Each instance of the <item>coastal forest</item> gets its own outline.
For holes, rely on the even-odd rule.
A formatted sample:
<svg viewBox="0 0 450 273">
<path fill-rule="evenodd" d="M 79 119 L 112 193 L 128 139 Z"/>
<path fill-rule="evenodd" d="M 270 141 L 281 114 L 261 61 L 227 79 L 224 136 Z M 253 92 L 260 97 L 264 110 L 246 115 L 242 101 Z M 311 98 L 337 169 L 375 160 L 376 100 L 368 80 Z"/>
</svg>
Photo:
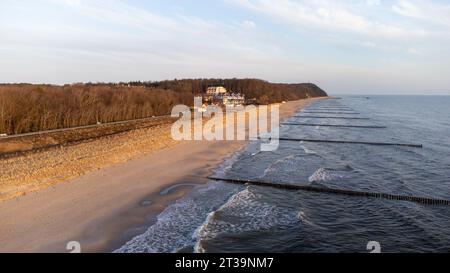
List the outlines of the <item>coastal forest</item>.
<svg viewBox="0 0 450 273">
<path fill-rule="evenodd" d="M 193 96 L 200 95 L 210 86 L 222 85 L 231 92 L 242 93 L 249 99 L 258 104 L 267 104 L 313 97 L 327 96 L 326 92 L 315 85 L 310 83 L 302 84 L 289 84 L 273 83 L 256 79 L 185 79 L 152 82 L 104 83 L 93 83 L 62 85 L 6 84 L 0 84 L 0 134 L 17 134 L 71 127 L 126 120 L 165 115 L 170 114 L 172 107 L 178 104 L 193 105 Z"/>
</svg>

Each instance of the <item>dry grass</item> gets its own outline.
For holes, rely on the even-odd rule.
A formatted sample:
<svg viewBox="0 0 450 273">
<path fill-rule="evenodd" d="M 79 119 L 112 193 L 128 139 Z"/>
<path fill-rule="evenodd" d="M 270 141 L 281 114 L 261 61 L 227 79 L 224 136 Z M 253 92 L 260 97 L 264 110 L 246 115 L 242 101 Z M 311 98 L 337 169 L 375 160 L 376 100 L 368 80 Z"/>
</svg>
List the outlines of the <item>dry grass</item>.
<svg viewBox="0 0 450 273">
<path fill-rule="evenodd" d="M 98 121 L 103 123 L 164 115 L 170 113 L 173 106 L 181 103 L 189 105 L 193 103 L 193 95 L 146 87 L 130 87 L 115 85 L 69 85 L 63 86 L 41 85 L 0 85 L 0 134 L 16 134 L 97 124 Z"/>
</svg>

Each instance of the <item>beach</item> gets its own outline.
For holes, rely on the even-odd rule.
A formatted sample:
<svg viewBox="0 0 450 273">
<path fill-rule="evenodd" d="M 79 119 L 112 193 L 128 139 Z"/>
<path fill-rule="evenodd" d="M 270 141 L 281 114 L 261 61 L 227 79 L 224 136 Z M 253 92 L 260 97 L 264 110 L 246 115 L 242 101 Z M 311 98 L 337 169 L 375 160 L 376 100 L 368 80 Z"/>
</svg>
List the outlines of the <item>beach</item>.
<svg viewBox="0 0 450 273">
<path fill-rule="evenodd" d="M 67 252 L 66 245 L 68 241 L 76 241 L 81 244 L 83 252 L 110 252 L 117 248 L 134 236 L 143 232 L 167 206 L 183 196 L 195 185 L 205 183 L 207 177 L 227 158 L 246 147 L 247 141 L 194 141 L 178 142 L 170 139 L 170 126 L 161 126 L 156 129 L 145 129 L 119 135 L 106 140 L 98 140 L 57 150 L 45 151 L 43 157 L 24 158 L 21 162 L 13 162 L 16 169 L 9 174 L 9 181 L 14 181 L 18 175 L 26 176 L 30 184 L 37 177 L 53 177 L 58 175 L 60 179 L 50 179 L 45 183 L 39 182 L 20 195 L 0 203 L 0 252 Z M 320 98 L 288 102 L 280 105 L 280 119 L 284 120 Z M 20 173 L 20 165 L 24 168 L 33 164 L 44 173 L 28 172 Z M 55 161 L 52 166 L 42 165 L 47 163 L 41 158 L 50 158 Z M 73 155 L 81 149 L 91 156 L 81 154 Z M 67 167 L 72 171 L 64 173 Z M 165 191 L 169 194 L 160 194 Z M 76 170 L 71 169 L 76 165 Z"/>
</svg>

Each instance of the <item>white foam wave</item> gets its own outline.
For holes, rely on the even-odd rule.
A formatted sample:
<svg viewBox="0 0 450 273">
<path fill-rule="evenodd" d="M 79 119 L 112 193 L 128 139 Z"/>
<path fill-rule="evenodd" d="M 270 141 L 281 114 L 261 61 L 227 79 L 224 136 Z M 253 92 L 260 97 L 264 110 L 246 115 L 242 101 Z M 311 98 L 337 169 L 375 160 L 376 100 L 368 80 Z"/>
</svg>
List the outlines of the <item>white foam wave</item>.
<svg viewBox="0 0 450 273">
<path fill-rule="evenodd" d="M 250 231 L 264 231 L 282 225 L 290 225 L 294 223 L 298 223 L 297 212 L 265 202 L 261 200 L 262 196 L 252 191 L 248 186 L 246 189 L 232 196 L 228 202 L 210 216 L 203 226 L 198 230 L 197 234 L 198 240 L 196 246 L 195 251 L 200 252 L 204 252 L 201 241 L 213 239 L 223 234 L 237 234 Z"/>
<path fill-rule="evenodd" d="M 288 155 L 288 156 L 281 158 L 272 163 L 265 169 L 263 173 L 260 177 L 261 178 L 265 177 L 270 174 L 274 172 L 277 172 L 277 166 L 282 165 L 293 162 L 293 160 L 295 157 L 295 155 Z"/>
<path fill-rule="evenodd" d="M 314 151 L 309 149 L 303 145 L 300 145 L 300 146 L 304 151 L 306 154 L 312 154 L 316 155 L 317 153 Z"/>
<path fill-rule="evenodd" d="M 197 253 L 204 253 L 205 251 L 201 244 L 201 240 L 198 238 L 201 238 L 203 233 L 207 232 L 205 230 L 208 225 L 212 220 L 216 212 L 222 210 L 227 204 L 233 200 L 238 193 L 236 194 L 231 196 L 229 200 L 225 203 L 217 210 L 210 213 L 208 215 L 206 219 L 202 225 L 197 228 L 193 235 L 193 239 L 194 237 L 197 241 L 194 247 L 194 252 Z"/>
<path fill-rule="evenodd" d="M 345 176 L 334 172 L 325 168 L 320 168 L 314 172 L 314 174 L 309 177 L 309 182 L 323 182 L 336 180 L 340 180 L 345 178 Z"/>
<path fill-rule="evenodd" d="M 210 212 L 213 211 L 227 200 L 229 196 L 235 193 L 239 189 L 234 185 L 226 184 L 218 182 L 213 182 L 204 187 L 199 187 L 193 195 L 182 198 L 168 207 L 158 216 L 155 224 L 148 228 L 146 232 L 135 237 L 120 248 L 114 251 L 118 253 L 166 253 L 175 252 L 187 247 L 193 247 L 196 241 L 195 231 L 205 220 Z"/>
<path fill-rule="evenodd" d="M 321 229 L 325 230 L 327 228 L 320 227 L 322 226 L 317 225 L 308 219 L 307 215 L 302 211 L 301 210 L 298 214 L 298 217 L 300 221 L 308 225 L 315 227 L 319 229 Z"/>
<path fill-rule="evenodd" d="M 312 150 L 307 148 L 304 144 L 304 141 L 300 141 L 299 143 L 301 148 L 303 149 L 306 154 L 310 154 L 314 155 L 318 154 L 316 152 Z"/>
<path fill-rule="evenodd" d="M 231 170 L 235 162 L 237 162 L 241 154 L 240 152 L 233 154 L 232 156 L 228 158 L 215 170 L 214 175 L 214 176 L 219 177 L 224 177 L 229 170 Z"/>
</svg>

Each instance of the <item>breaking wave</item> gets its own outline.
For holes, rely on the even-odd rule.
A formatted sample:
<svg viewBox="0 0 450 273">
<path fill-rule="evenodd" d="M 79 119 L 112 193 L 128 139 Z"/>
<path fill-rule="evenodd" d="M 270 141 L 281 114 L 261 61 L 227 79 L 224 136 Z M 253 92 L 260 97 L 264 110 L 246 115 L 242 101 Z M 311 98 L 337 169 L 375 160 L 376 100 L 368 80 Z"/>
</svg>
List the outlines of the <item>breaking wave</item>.
<svg viewBox="0 0 450 273">
<path fill-rule="evenodd" d="M 313 173 L 309 178 L 309 182 L 313 183 L 314 182 L 325 182 L 329 181 L 342 180 L 348 177 L 338 171 L 337 171 L 330 169 L 324 168 L 320 168 Z"/>
<path fill-rule="evenodd" d="M 196 241 L 193 235 L 198 227 L 203 223 L 210 212 L 215 210 L 221 205 L 226 202 L 230 195 L 233 195 L 239 188 L 233 185 L 217 182 L 211 182 L 204 187 L 200 187 L 191 194 L 179 200 L 165 209 L 157 218 L 156 223 L 148 228 L 146 232 L 132 239 L 123 246 L 115 251 L 117 253 L 164 253 L 177 252 L 186 248 L 192 248 Z"/>
<path fill-rule="evenodd" d="M 296 211 L 274 205 L 268 202 L 264 202 L 261 194 L 255 193 L 251 186 L 231 197 L 228 202 L 216 211 L 210 214 L 205 222 L 197 231 L 196 236 L 198 240 L 194 249 L 197 252 L 206 252 L 202 245 L 203 241 L 213 239 L 225 234 L 238 234 L 251 231 L 266 231 L 276 227 L 292 225 L 294 223 L 299 223 L 298 212 Z"/>
</svg>

